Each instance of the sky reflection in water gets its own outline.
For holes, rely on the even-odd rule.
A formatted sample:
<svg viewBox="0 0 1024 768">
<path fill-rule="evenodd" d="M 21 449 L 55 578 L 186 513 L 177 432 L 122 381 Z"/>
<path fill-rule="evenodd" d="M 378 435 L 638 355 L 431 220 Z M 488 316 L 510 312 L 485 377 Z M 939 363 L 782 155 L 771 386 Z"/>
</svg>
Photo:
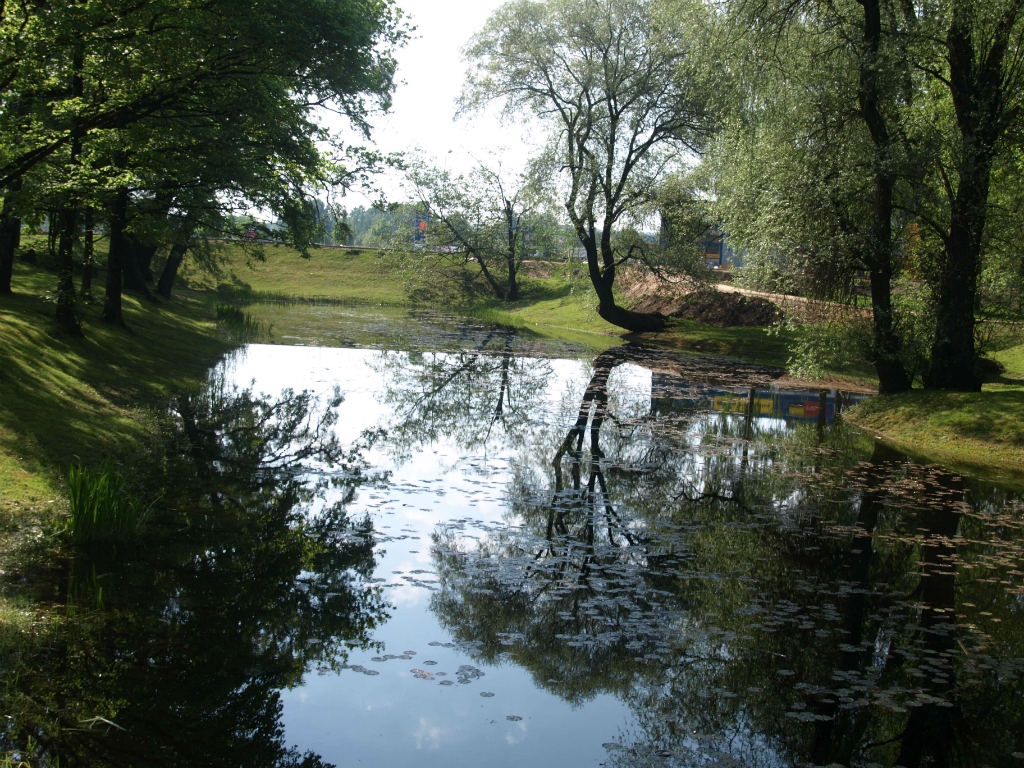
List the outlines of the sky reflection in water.
<svg viewBox="0 0 1024 768">
<path fill-rule="evenodd" d="M 47 536 L 23 537 L 4 560 L 0 751 L 34 742 L 33 766 L 65 766 L 482 766 L 1017 766 L 1024 760 L 1021 505 L 1016 491 L 918 465 L 834 419 L 849 400 L 838 393 L 778 391 L 767 369 L 625 346 L 600 352 L 579 339 L 556 341 L 425 314 L 286 305 L 269 310 L 277 337 L 316 343 L 305 347 L 253 345 L 226 361 L 201 388 L 174 396 L 150 452 L 131 463 L 133 493 L 147 493 L 154 513 L 138 540 L 54 551 Z"/>
<path fill-rule="evenodd" d="M 393 607 L 372 635 L 380 646 L 351 652 L 342 671 L 309 669 L 302 686 L 283 692 L 285 740 L 340 765 L 926 765 L 1016 765 L 1021 761 L 1021 631 L 1020 506 L 1014 494 L 932 468 L 917 468 L 868 437 L 833 423 L 835 394 L 786 399 L 771 391 L 767 372 L 621 347 L 589 360 L 547 359 L 506 331 L 476 329 L 458 353 L 254 345 L 226 366 L 229 379 L 271 394 L 287 387 L 344 391 L 336 430 L 344 443 L 368 429 L 387 430 L 366 456 L 371 467 L 392 472 L 386 485 L 360 488 L 348 512 L 372 515 L 377 543 L 376 588 Z"/>
</svg>

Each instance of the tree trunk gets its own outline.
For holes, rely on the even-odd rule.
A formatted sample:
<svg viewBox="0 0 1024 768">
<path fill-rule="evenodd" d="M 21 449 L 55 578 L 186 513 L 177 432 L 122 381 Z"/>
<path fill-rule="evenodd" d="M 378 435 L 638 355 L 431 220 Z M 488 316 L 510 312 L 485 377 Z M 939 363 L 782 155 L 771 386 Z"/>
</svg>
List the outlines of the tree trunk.
<svg viewBox="0 0 1024 768">
<path fill-rule="evenodd" d="M 158 249 L 157 245 L 136 246 L 137 269 L 142 278 L 144 285 L 154 282 L 154 278 L 152 270 L 152 262 Z"/>
<path fill-rule="evenodd" d="M 77 236 L 78 218 L 78 203 L 68 198 L 63 204 L 58 217 L 60 229 L 57 256 L 58 276 L 56 318 L 58 325 L 66 331 L 75 335 L 81 335 L 81 327 L 75 313 L 75 301 L 73 247 Z M 72 65 L 74 74 L 72 80 L 71 97 L 81 97 L 83 93 L 83 82 L 81 74 L 83 67 L 83 55 L 81 45 L 75 51 Z M 72 141 L 69 161 L 70 167 L 79 166 L 82 143 L 75 129 L 78 120 L 75 116 L 72 120 L 73 133 L 76 137 Z"/>
<path fill-rule="evenodd" d="M 864 259 L 869 269 L 871 290 L 873 327 L 873 355 L 881 394 L 893 394 L 909 390 L 912 383 L 903 365 L 900 355 L 902 344 L 894 324 L 891 288 L 893 273 L 892 219 L 895 178 L 891 167 L 891 141 L 886 121 L 880 106 L 882 96 L 879 81 L 879 60 L 881 40 L 881 8 L 878 0 L 860 0 L 864 11 L 864 48 L 861 53 L 858 100 L 861 116 L 875 145 L 872 214 L 869 232 L 868 252 Z"/>
<path fill-rule="evenodd" d="M 188 247 L 188 245 L 179 243 L 172 246 L 166 263 L 160 277 L 157 287 L 157 292 L 162 298 L 169 299 L 172 297 L 172 288 L 181 264 Z"/>
<path fill-rule="evenodd" d="M 977 287 L 993 160 L 999 140 L 1017 123 L 1015 110 L 1009 106 L 1017 94 L 1011 69 L 1017 65 L 1016 49 L 1012 41 L 1024 3 L 1006 3 L 989 32 L 976 35 L 975 22 L 981 13 L 978 4 L 969 0 L 957 0 L 951 4 L 952 13 L 946 39 L 946 51 L 949 64 L 948 85 L 954 109 L 960 141 L 957 189 L 950 194 L 950 229 L 945 241 L 945 259 L 937 287 L 936 325 L 932 348 L 932 362 L 924 383 L 929 387 L 965 391 L 980 391 L 982 378 L 975 373 L 974 333 Z M 976 44 L 985 46 L 978 51 Z"/>
<path fill-rule="evenodd" d="M 870 270 L 870 279 L 872 295 L 873 347 L 874 363 L 879 381 L 879 394 L 894 394 L 907 391 L 911 388 L 911 381 L 900 358 L 901 341 L 894 327 L 891 291 L 891 264 L 884 268 Z"/>
<path fill-rule="evenodd" d="M 586 251 L 590 277 L 599 301 L 597 311 L 600 317 L 611 324 L 631 332 L 655 332 L 665 329 L 665 317 L 656 313 L 638 313 L 618 306 L 615 301 L 612 288 L 615 276 L 614 258 L 611 249 L 609 232 L 602 237 L 601 249 L 605 267 L 603 272 L 600 265 L 596 237 L 592 229 L 586 237 L 580 239 Z"/>
<path fill-rule="evenodd" d="M 83 271 L 81 283 L 81 295 L 85 298 L 91 298 L 92 281 L 94 269 L 94 218 L 92 209 L 86 209 L 84 216 L 84 224 L 85 228 L 83 246 Z"/>
<path fill-rule="evenodd" d="M 122 307 L 122 266 L 121 261 L 125 246 L 124 229 L 126 222 L 129 192 L 127 188 L 123 188 L 115 195 L 110 215 L 108 241 L 108 255 L 103 320 L 124 326 Z"/>
<path fill-rule="evenodd" d="M 979 178 L 968 182 L 963 176 L 951 214 L 951 228 L 946 244 L 946 258 L 939 280 L 936 308 L 936 326 L 931 351 L 931 366 L 925 378 L 925 385 L 930 388 L 963 391 L 980 391 L 982 380 L 975 367 L 974 332 L 977 281 L 980 263 L 981 233 L 984 227 L 988 180 L 987 171 L 983 183 Z"/>
<path fill-rule="evenodd" d="M 519 288 L 517 280 L 517 273 L 515 261 L 513 258 L 509 263 L 508 270 L 509 287 L 506 298 L 507 301 L 512 302 L 519 300 Z"/>
<path fill-rule="evenodd" d="M 57 256 L 58 275 L 56 321 L 63 330 L 75 335 L 81 335 L 81 328 L 75 313 L 75 300 L 73 248 L 77 233 L 77 209 L 67 205 L 61 212 L 59 217 L 60 227 Z"/>
<path fill-rule="evenodd" d="M 11 282 L 13 273 L 14 253 L 20 244 L 21 228 L 21 219 L 13 214 L 11 200 L 11 195 L 21 190 L 23 183 L 21 179 L 17 179 L 9 185 L 0 214 L 0 295 L 11 294 L 12 290 Z"/>
<path fill-rule="evenodd" d="M 506 300 L 510 302 L 518 301 L 519 296 L 519 287 L 517 281 L 516 258 L 518 241 L 520 236 L 516 225 L 514 209 L 511 200 L 504 199 L 507 236 L 508 241 L 507 246 L 508 288 Z"/>
<path fill-rule="evenodd" d="M 495 294 L 496 298 L 504 301 L 506 293 L 504 289 L 495 279 L 486 265 L 483 255 L 477 255 L 477 260 L 481 268 L 482 273 Z"/>
<path fill-rule="evenodd" d="M 58 241 L 60 229 L 59 216 L 59 211 L 49 211 L 47 215 L 47 248 L 51 261 L 56 262 L 58 255 L 58 250 L 59 246 Z"/>
<path fill-rule="evenodd" d="M 0 218 L 0 296 L 13 293 L 11 284 L 13 271 L 14 253 L 20 242 L 21 224 L 21 219 L 5 212 L 8 207 L 5 200 L 5 211 Z"/>
<path fill-rule="evenodd" d="M 148 247 L 143 245 L 133 236 L 129 235 L 123 238 L 123 246 L 121 260 L 123 275 L 123 283 L 124 289 L 138 291 L 144 294 L 146 298 L 154 299 L 146 283 L 145 272 L 145 265 Z"/>
</svg>

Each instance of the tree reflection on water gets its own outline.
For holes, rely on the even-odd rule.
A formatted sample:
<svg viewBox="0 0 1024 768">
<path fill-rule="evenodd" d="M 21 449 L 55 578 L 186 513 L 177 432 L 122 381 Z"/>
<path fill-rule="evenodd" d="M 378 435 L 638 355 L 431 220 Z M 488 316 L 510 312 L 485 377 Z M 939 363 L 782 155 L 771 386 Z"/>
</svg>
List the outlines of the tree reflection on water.
<svg viewBox="0 0 1024 768">
<path fill-rule="evenodd" d="M 138 543 L 83 551 L 57 568 L 29 557 L 21 567 L 36 596 L 57 604 L 2 641 L 13 662 L 5 675 L 5 744 L 43 765 L 101 765 L 318 766 L 321 758 L 285 746 L 279 689 L 296 685 L 313 666 L 337 667 L 350 648 L 372 646 L 371 631 L 389 616 L 379 590 L 368 584 L 375 562 L 369 520 L 352 520 L 345 509 L 356 487 L 374 479 L 361 456 L 364 446 L 342 447 L 332 432 L 339 395 L 320 405 L 311 394 L 287 391 L 277 400 L 214 384 L 175 399 L 149 491 L 162 493 L 159 518 Z"/>
<path fill-rule="evenodd" d="M 1011 766 L 1023 755 L 1021 504 L 1013 493 L 912 463 L 874 439 L 823 418 L 828 394 L 805 393 L 819 417 L 795 424 L 752 405 L 777 371 L 626 346 L 603 352 L 561 401 L 552 398 L 552 382 L 572 366 L 522 354 L 528 343 L 515 330 L 474 328 L 466 350 L 437 353 L 382 352 L 374 358 L 389 422 L 346 446 L 336 438 L 338 395 L 323 399 L 288 391 L 273 399 L 218 384 L 177 397 L 134 489 L 157 499 L 155 519 L 137 541 L 82 549 L 69 559 L 40 537 L 6 565 L 0 635 L 5 722 L 0 749 L 17 749 L 39 765 L 320 765 L 322 761 L 285 743 L 280 693 L 312 670 L 340 669 L 350 650 L 378 648 L 374 633 L 390 615 L 375 579 L 371 522 L 350 512 L 356 490 L 379 479 L 365 458 L 372 446 L 396 464 L 425 455 L 411 473 L 436 470 L 441 443 L 474 473 L 478 454 L 493 451 L 503 459 L 492 477 L 506 479 L 505 524 L 472 520 L 480 541 L 463 534 L 468 518 L 437 527 L 431 549 L 439 579 L 430 607 L 463 650 L 489 663 L 516 663 L 541 688 L 576 705 L 607 693 L 626 703 L 634 715 L 622 732 L 606 734 L 607 765 Z M 717 412 L 709 392 L 731 403 Z"/>
<path fill-rule="evenodd" d="M 487 662 L 511 661 L 529 670 L 537 684 L 576 704 L 601 693 L 612 693 L 631 704 L 635 725 L 608 744 L 610 765 L 1013 765 L 1024 750 L 1020 688 L 1022 666 L 1020 504 L 1015 498 L 934 467 L 917 467 L 881 444 L 835 423 L 789 426 L 743 413 L 715 413 L 696 407 L 610 408 L 609 378 L 615 367 L 627 361 L 657 370 L 665 362 L 661 356 L 626 347 L 600 355 L 568 432 L 541 431 L 537 441 L 524 447 L 510 490 L 510 527 L 470 546 L 454 527 L 437 531 L 433 549 L 442 588 L 431 607 L 445 626 Z M 678 386 L 717 380 L 714 367 L 695 359 L 699 369 L 678 372 Z M 721 370 L 721 382 L 732 385 L 735 369 Z"/>
<path fill-rule="evenodd" d="M 515 353 L 517 330 L 493 327 L 468 349 L 454 352 L 383 352 L 375 366 L 384 376 L 383 402 L 393 409 L 387 429 L 387 447 L 392 460 L 408 459 L 415 449 L 443 438 L 453 439 L 466 453 L 484 448 L 492 437 L 501 440 L 503 445 L 520 445 L 538 399 L 548 384 L 552 367 L 548 360 L 526 358 Z"/>
</svg>

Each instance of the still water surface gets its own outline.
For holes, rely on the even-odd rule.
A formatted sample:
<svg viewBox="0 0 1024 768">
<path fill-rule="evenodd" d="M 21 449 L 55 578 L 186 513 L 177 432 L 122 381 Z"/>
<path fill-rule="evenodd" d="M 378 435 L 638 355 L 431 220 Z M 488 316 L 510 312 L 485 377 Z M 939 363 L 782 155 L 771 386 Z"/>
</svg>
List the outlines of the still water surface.
<svg viewBox="0 0 1024 768">
<path fill-rule="evenodd" d="M 36 596 L 55 588 L 70 617 L 24 673 L 53 699 L 82 695 L 66 718 L 81 735 L 46 733 L 63 764 L 430 766 L 573 766 L 1024 765 L 1021 504 L 1017 492 L 931 466 L 923 467 L 842 423 L 841 412 L 858 398 L 836 391 L 790 391 L 773 386 L 777 371 L 627 345 L 596 353 L 584 345 L 430 316 L 321 308 L 316 346 L 250 344 L 213 371 L 209 389 L 175 398 L 168 427 L 166 485 L 187 489 L 165 503 L 187 526 L 154 523 L 148 544 L 131 551 L 82 553 L 67 573 L 34 574 Z M 292 324 L 292 344 L 312 341 Z"/>
</svg>

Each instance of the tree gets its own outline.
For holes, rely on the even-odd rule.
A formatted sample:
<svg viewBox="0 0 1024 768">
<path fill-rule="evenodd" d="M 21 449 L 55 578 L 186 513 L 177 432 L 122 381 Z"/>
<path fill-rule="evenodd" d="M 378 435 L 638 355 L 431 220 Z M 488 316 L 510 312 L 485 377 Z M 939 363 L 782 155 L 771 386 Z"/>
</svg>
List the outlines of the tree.
<svg viewBox="0 0 1024 768">
<path fill-rule="evenodd" d="M 288 241 L 302 252 L 321 239 L 327 220 L 320 202 L 311 198 L 316 187 L 343 188 L 362 181 L 364 174 L 390 159 L 362 148 L 340 146 L 309 118 L 307 106 L 292 101 L 275 80 L 265 79 L 234 89 L 218 88 L 209 94 L 204 112 L 183 120 L 147 119 L 113 136 L 106 147 L 96 141 L 97 155 L 116 158 L 121 171 L 107 195 L 113 246 L 110 250 L 105 316 L 110 322 L 120 322 L 120 294 L 122 275 L 125 287 L 146 292 L 153 255 L 159 245 L 171 248 L 157 291 L 169 299 L 177 272 L 195 232 L 217 232 L 228 235 L 242 235 L 232 224 L 234 215 L 256 208 L 278 216 L 282 227 L 264 232 L 266 236 Z M 122 213 L 120 198 L 127 193 Z"/>
<path fill-rule="evenodd" d="M 899 274 L 902 234 L 909 217 L 899 215 L 909 199 L 922 161 L 920 147 L 909 130 L 919 82 L 913 79 L 903 33 L 909 23 L 901 6 L 881 0 L 846 2 L 761 3 L 738 0 L 729 9 L 743 41 L 734 45 L 736 66 L 748 75 L 736 84 L 733 118 L 713 162 L 719 172 L 717 189 L 731 237 L 753 252 L 752 261 L 765 277 L 775 278 L 780 267 L 789 290 L 796 274 L 802 276 L 800 289 L 816 297 L 831 300 L 848 298 L 856 272 L 867 271 L 871 294 L 873 339 L 871 352 L 882 394 L 910 389 L 892 284 Z"/>
<path fill-rule="evenodd" d="M 434 251 L 477 264 L 482 275 L 496 298 L 511 302 L 519 299 L 520 289 L 518 271 L 527 252 L 543 246 L 549 238 L 544 225 L 549 222 L 541 215 L 546 201 L 542 180 L 525 172 L 511 185 L 502 174 L 501 168 L 491 168 L 480 162 L 467 177 L 421 164 L 412 167 L 409 177 L 415 198 L 429 221 L 429 247 Z"/>
<path fill-rule="evenodd" d="M 405 36 L 398 11 L 385 0 L 358 0 L 326 4 L 305 0 L 285 5 L 267 1 L 216 0 L 199 6 L 179 0 L 107 0 L 86 5 L 59 3 L 23 4 L 4 14 L 0 47 L 0 76 L 7 92 L 30 97 L 31 109 L 5 109 L 0 112 L 0 134 L 4 139 L 0 156 L 0 186 L 5 186 L 65 147 L 108 130 L 116 130 L 150 116 L 203 114 L 203 97 L 213 85 L 243 84 L 253 78 L 279 78 L 294 97 L 312 106 L 329 103 L 365 130 L 368 99 L 388 106 L 395 64 L 390 51 Z M 76 95 L 70 82 L 77 72 L 84 78 L 81 93 Z"/>
<path fill-rule="evenodd" d="M 475 109 L 490 101 L 501 101 L 508 116 L 527 109 L 550 129 L 550 162 L 563 173 L 565 183 L 564 206 L 577 236 L 586 250 L 589 274 L 599 300 L 598 311 L 604 320 L 631 331 L 659 330 L 665 323 L 661 316 L 633 312 L 617 305 L 613 289 L 617 268 L 635 256 L 637 251 L 617 252 L 612 241 L 618 226 L 645 211 L 656 196 L 657 185 L 666 169 L 683 163 L 685 151 L 696 151 L 711 130 L 710 87 L 697 53 L 699 32 L 709 20 L 697 6 L 687 6 L 686 24 L 668 24 L 659 14 L 659 6 L 651 0 L 556 0 L 546 3 L 516 0 L 501 7 L 467 46 L 466 53 L 472 68 L 462 100 L 462 110 Z"/>
<path fill-rule="evenodd" d="M 391 49 L 405 37 L 400 14 L 387 0 L 292 3 L 217 1 L 198 6 L 176 0 L 152 0 L 143 4 L 110 0 L 87 4 L 43 3 L 13 7 L 0 24 L 0 75 L 6 88 L 0 115 L 0 188 L 4 188 L 6 220 L 20 212 L 7 209 L 7 196 L 20 184 L 34 183 L 45 175 L 60 217 L 58 314 L 68 326 L 75 326 L 71 254 L 80 223 L 78 211 L 99 192 L 116 202 L 122 193 L 109 187 L 110 176 L 125 176 L 140 146 L 132 145 L 124 131 L 144 123 L 186 133 L 199 121 L 219 125 L 240 113 L 238 107 L 226 114 L 220 108 L 230 101 L 268 119 L 263 131 L 249 132 L 247 147 L 263 144 L 273 156 L 275 100 L 300 118 L 285 121 L 300 130 L 295 141 L 312 147 L 323 136 L 312 118 L 314 108 L 330 104 L 366 134 L 368 110 L 389 105 L 394 65 Z M 267 170 L 292 183 L 326 163 L 323 153 L 315 150 L 303 164 L 284 162 Z M 0 249 L 0 275 L 6 273 L 7 249 Z M 103 144 L 115 147 L 104 157 Z M 120 187 L 132 184 L 129 172 Z"/>
<path fill-rule="evenodd" d="M 933 136 L 939 149 L 929 169 L 931 186 L 938 194 L 926 196 L 919 216 L 941 243 L 941 258 L 934 275 L 936 325 L 931 354 L 931 367 L 924 381 L 930 387 L 978 392 L 981 382 L 975 371 L 975 316 L 979 276 L 982 272 L 986 230 L 989 214 L 993 170 L 999 154 L 1015 139 L 1024 106 L 1024 4 L 1018 0 L 985 0 L 981 2 L 954 0 L 928 9 L 916 31 L 932 52 L 924 54 L 918 64 L 951 108 L 941 109 Z"/>
</svg>

